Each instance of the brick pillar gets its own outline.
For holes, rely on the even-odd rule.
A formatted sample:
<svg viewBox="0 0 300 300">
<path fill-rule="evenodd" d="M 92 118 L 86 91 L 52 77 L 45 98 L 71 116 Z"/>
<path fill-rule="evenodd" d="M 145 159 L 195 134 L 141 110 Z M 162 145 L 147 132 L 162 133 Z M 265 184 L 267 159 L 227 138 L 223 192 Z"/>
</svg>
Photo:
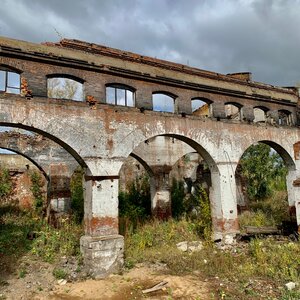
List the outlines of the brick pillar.
<svg viewBox="0 0 300 300">
<path fill-rule="evenodd" d="M 213 230 L 213 236 L 214 240 L 219 239 L 226 241 L 227 237 L 234 237 L 239 230 L 237 211 L 236 188 L 235 175 L 236 163 L 225 163 L 227 162 L 217 164 L 218 170 L 214 170 L 211 172 L 212 182 L 212 186 L 210 190 L 210 196 L 212 216 Z"/>
<path fill-rule="evenodd" d="M 49 167 L 49 174 L 50 182 L 48 194 L 49 196 L 49 201 L 50 209 L 55 212 L 60 213 L 64 213 L 70 211 L 71 199 L 71 194 L 70 185 L 71 175 L 68 166 L 63 163 L 57 164 L 51 164 Z"/>
<path fill-rule="evenodd" d="M 171 215 L 171 200 L 170 193 L 169 178 L 169 174 L 171 170 L 171 167 L 165 166 L 156 166 L 152 167 L 153 175 L 150 179 L 151 206 L 152 215 L 158 218 L 163 220 L 168 219 Z"/>
<path fill-rule="evenodd" d="M 286 178 L 287 191 L 288 195 L 288 200 L 290 216 L 293 221 L 296 219 L 298 227 L 298 232 L 300 232 L 300 178 L 299 171 L 295 170 L 289 170 L 289 171 Z"/>
<path fill-rule="evenodd" d="M 107 175 L 103 176 L 85 176 L 84 181 L 85 217 L 84 215 L 85 235 L 81 237 L 81 252 L 83 253 L 85 270 L 92 276 L 96 278 L 102 278 L 107 276 L 111 273 L 119 271 L 123 264 L 124 240 L 123 236 L 119 235 L 118 220 L 118 175 Z"/>
</svg>

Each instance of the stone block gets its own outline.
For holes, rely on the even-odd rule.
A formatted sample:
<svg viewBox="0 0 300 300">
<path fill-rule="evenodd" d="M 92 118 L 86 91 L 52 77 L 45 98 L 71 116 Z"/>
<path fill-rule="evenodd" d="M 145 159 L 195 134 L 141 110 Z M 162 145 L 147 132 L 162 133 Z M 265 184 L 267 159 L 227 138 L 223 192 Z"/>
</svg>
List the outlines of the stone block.
<svg viewBox="0 0 300 300">
<path fill-rule="evenodd" d="M 118 272 L 121 270 L 124 260 L 123 256 L 124 254 L 124 240 L 123 236 L 119 235 L 114 236 L 98 237 L 82 236 L 80 242 L 80 248 L 83 255 L 84 261 L 85 270 L 88 274 L 94 278 L 103 278 L 109 275 L 109 274 Z"/>
</svg>

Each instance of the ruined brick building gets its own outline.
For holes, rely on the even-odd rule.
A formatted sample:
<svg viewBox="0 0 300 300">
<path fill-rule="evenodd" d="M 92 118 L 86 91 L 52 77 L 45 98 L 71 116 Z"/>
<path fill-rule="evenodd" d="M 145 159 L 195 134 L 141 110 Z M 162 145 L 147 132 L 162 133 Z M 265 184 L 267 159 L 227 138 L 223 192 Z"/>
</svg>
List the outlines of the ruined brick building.
<svg viewBox="0 0 300 300">
<path fill-rule="evenodd" d="M 81 239 L 81 249 L 86 267 L 96 277 L 105 276 L 122 266 L 124 242 L 118 231 L 118 190 L 119 172 L 126 159 L 131 156 L 144 166 L 150 177 L 152 211 L 166 216 L 170 215 L 169 175 L 175 163 L 187 153 L 197 153 L 204 159 L 210 170 L 211 182 L 209 193 L 211 204 L 214 238 L 226 240 L 226 236 L 235 236 L 239 231 L 237 216 L 237 199 L 235 171 L 241 157 L 247 148 L 256 143 L 267 143 L 280 154 L 288 168 L 287 185 L 289 206 L 296 212 L 297 220 L 300 225 L 300 198 L 299 187 L 300 171 L 299 156 L 300 146 L 299 115 L 299 97 L 297 88 L 282 88 L 253 81 L 250 73 L 241 73 L 224 75 L 80 41 L 64 39 L 58 43 L 35 44 L 0 37 L 0 125 L 20 128 L 34 132 L 50 140 L 53 146 L 43 148 L 43 142 L 21 144 L 21 138 L 8 139 L 7 145 L 2 147 L 18 151 L 31 159 L 42 169 L 50 182 L 50 197 L 55 200 L 69 196 L 66 189 L 68 177 L 74 165 L 78 164 L 84 168 L 85 212 L 84 222 L 85 234 Z M 62 99 L 59 93 L 53 95 L 52 90 L 63 82 L 66 86 L 69 80 L 78 84 L 80 92 L 73 93 L 72 99 Z M 60 155 L 52 155 L 57 151 L 61 151 Z"/>
</svg>

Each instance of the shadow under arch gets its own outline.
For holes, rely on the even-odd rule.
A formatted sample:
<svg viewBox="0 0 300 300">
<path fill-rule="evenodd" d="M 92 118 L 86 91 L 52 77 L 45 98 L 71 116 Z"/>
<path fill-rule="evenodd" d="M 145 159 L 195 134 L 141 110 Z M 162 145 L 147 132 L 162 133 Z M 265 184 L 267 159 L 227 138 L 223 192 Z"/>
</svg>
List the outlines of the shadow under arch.
<svg viewBox="0 0 300 300">
<path fill-rule="evenodd" d="M 211 172 L 218 172 L 218 167 L 216 163 L 208 151 L 202 146 L 197 142 L 189 138 L 182 135 L 177 134 L 173 134 L 167 133 L 169 134 L 162 134 L 157 136 L 162 136 L 171 137 L 179 140 L 185 143 L 191 147 L 196 150 L 196 152 L 200 154 L 200 155 L 204 160 L 207 164 Z"/>
<path fill-rule="evenodd" d="M 152 215 L 162 220 L 168 219 L 172 214 L 171 188 L 170 173 L 176 162 L 185 155 L 189 153 L 197 153 L 203 160 L 208 167 L 210 178 L 212 173 L 218 172 L 218 167 L 214 160 L 207 150 L 195 141 L 188 137 L 177 134 L 165 133 L 167 134 L 158 134 L 142 141 L 135 147 L 129 155 L 138 161 L 144 168 L 149 175 L 150 179 L 150 186 L 151 208 Z M 210 193 L 210 183 L 206 192 Z M 186 144 L 186 146 L 182 146 L 182 144 Z M 216 185 L 216 180 L 213 181 Z"/>
<path fill-rule="evenodd" d="M 150 177 L 153 177 L 154 175 L 153 171 L 152 170 L 148 164 L 139 156 L 134 153 L 131 153 L 130 156 L 137 160 L 145 169 Z"/>
<path fill-rule="evenodd" d="M 59 145 L 66 150 L 69 154 L 73 156 L 75 160 L 79 163 L 80 166 L 88 171 L 89 169 L 86 163 L 85 162 L 77 152 L 70 146 L 66 143 L 64 142 L 60 139 L 40 129 L 30 126 L 24 125 L 20 123 L 18 123 L 0 122 L 0 126 L 18 128 L 25 129 L 25 130 L 37 133 L 53 141 Z"/>
<path fill-rule="evenodd" d="M 37 162 L 21 152 L 15 150 L 10 148 L 0 147 L 0 149 L 3 149 L 8 150 L 25 158 L 30 161 L 30 162 L 36 166 L 46 179 L 48 183 L 50 180 L 50 179 L 46 172 L 45 171 Z"/>
</svg>

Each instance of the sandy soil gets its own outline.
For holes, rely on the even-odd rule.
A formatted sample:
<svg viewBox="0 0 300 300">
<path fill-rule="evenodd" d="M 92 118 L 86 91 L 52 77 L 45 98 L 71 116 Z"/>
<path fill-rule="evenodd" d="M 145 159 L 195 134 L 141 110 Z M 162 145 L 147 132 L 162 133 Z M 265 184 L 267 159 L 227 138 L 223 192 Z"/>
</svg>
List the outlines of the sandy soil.
<svg viewBox="0 0 300 300">
<path fill-rule="evenodd" d="M 94 280 L 90 279 L 82 281 L 70 282 L 61 285 L 53 278 L 51 265 L 37 263 L 30 266 L 30 268 L 24 278 L 20 278 L 15 275 L 5 281 L 0 288 L 0 299 L 27 300 L 59 300 L 100 299 L 122 300 L 137 299 L 197 299 L 199 300 L 212 299 L 208 283 L 209 282 L 201 281 L 197 275 L 181 276 L 163 275 L 164 272 L 155 266 L 145 266 L 141 265 L 123 273 L 122 275 L 112 275 L 105 279 L 99 280 Z M 144 295 L 141 290 L 150 288 L 162 281 L 168 281 L 165 289 Z"/>
</svg>

